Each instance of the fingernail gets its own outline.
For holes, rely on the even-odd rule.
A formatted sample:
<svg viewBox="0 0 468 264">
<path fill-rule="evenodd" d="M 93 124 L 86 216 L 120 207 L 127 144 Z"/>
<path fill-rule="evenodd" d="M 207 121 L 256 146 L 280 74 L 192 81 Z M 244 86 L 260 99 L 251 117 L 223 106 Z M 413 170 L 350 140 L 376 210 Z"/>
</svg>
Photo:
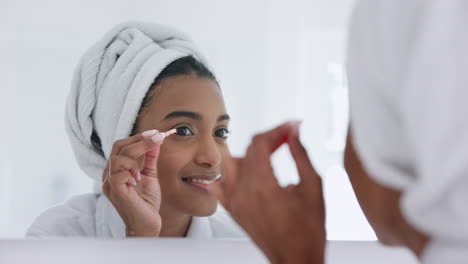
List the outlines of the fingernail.
<svg viewBox="0 0 468 264">
<path fill-rule="evenodd" d="M 152 136 L 158 132 L 159 131 L 155 129 L 153 130 L 148 130 L 142 133 L 143 136 L 146 137 Z"/>
<path fill-rule="evenodd" d="M 295 127 L 298 127 L 302 124 L 303 120 L 292 120 L 294 121 L 290 121 L 290 124 Z"/>
<path fill-rule="evenodd" d="M 137 184 L 134 178 L 132 176 L 131 178 L 131 182 L 135 187 Z"/>
<path fill-rule="evenodd" d="M 140 172 L 138 169 L 132 168 L 131 172 L 132 174 L 132 175 L 136 176 L 138 181 L 141 181 L 141 177 Z"/>
<path fill-rule="evenodd" d="M 291 122 L 292 128 L 292 135 L 297 137 L 299 134 L 300 125 L 302 124 L 302 120 L 297 120 L 299 121 L 293 121 Z"/>
<path fill-rule="evenodd" d="M 157 143 L 161 143 L 164 139 L 165 137 L 165 133 L 163 132 L 161 133 L 159 133 L 152 137 L 153 142 Z"/>
</svg>

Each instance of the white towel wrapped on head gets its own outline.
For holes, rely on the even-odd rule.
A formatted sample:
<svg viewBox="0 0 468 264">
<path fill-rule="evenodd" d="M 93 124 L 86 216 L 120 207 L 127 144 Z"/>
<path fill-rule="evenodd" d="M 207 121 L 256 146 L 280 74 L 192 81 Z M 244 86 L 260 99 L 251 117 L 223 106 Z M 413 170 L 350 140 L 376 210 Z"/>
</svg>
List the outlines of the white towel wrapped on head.
<svg viewBox="0 0 468 264">
<path fill-rule="evenodd" d="M 187 35 L 169 27 L 157 24 L 136 22 L 126 22 L 112 29 L 98 42 L 89 49 L 82 58 L 74 74 L 71 90 L 68 96 L 66 110 L 66 127 L 75 155 L 82 170 L 100 185 L 102 173 L 106 165 L 112 146 L 115 141 L 129 136 L 133 127 L 143 99 L 154 80 L 167 65 L 180 58 L 191 55 L 201 62 L 207 64 L 194 44 Z M 99 138 L 102 148 L 98 148 L 91 139 L 94 132 Z"/>
</svg>

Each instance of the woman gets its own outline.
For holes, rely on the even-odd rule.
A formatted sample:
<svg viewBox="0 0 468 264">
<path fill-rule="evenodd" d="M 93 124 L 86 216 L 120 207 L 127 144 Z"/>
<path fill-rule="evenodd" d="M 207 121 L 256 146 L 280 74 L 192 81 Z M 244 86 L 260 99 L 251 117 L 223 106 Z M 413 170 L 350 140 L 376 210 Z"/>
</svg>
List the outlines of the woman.
<svg viewBox="0 0 468 264">
<path fill-rule="evenodd" d="M 386 245 L 407 247 L 423 264 L 453 263 L 468 263 L 468 141 L 467 102 L 468 35 L 466 30 L 468 2 L 463 0 L 446 1 L 362 0 L 357 3 L 351 24 L 348 60 L 348 80 L 350 95 L 350 127 L 344 159 L 347 173 L 361 207 L 380 241 Z M 326 232 L 325 227 L 325 211 L 321 181 L 299 139 L 298 124 L 289 123 L 256 136 L 249 147 L 245 157 L 238 159 L 226 158 L 223 162 L 225 181 L 221 182 L 217 195 L 228 205 L 228 209 L 273 263 L 325 263 Z M 270 156 L 277 146 L 287 141 L 297 166 L 301 180 L 298 185 L 281 188 L 278 184 L 270 165 Z"/>
<path fill-rule="evenodd" d="M 47 210 L 38 217 L 26 233 L 30 236 L 67 236 L 122 237 L 127 236 L 221 238 L 243 236 L 242 232 L 224 211 L 217 212 L 217 199 L 208 189 L 209 185 L 221 178 L 221 157 L 229 152 L 226 142 L 229 120 L 218 83 L 210 70 L 203 64 L 204 60 L 188 37 L 177 31 L 161 25 L 142 23 L 125 23 L 113 29 L 84 55 L 75 73 L 72 89 L 68 97 L 66 118 L 67 130 L 80 167 L 102 187 L 103 193 L 81 195 L 73 198 L 61 205 Z M 174 135 L 166 138 L 160 131 L 176 130 Z"/>
</svg>

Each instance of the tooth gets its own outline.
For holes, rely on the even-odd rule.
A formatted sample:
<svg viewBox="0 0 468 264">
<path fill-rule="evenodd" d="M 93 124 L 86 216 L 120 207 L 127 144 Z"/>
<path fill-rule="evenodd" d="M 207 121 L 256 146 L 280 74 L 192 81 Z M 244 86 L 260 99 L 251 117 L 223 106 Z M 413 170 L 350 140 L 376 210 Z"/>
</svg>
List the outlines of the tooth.
<svg viewBox="0 0 468 264">
<path fill-rule="evenodd" d="M 189 178 L 188 181 L 190 182 L 199 183 L 207 185 L 212 183 L 216 181 L 218 179 L 211 180 L 203 179 L 193 178 Z"/>
</svg>

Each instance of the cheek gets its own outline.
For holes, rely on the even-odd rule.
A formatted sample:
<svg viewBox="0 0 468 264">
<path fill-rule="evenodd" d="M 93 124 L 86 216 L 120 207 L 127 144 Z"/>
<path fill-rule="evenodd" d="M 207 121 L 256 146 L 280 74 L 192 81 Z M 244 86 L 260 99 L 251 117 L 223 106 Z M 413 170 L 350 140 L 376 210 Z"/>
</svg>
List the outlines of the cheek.
<svg viewBox="0 0 468 264">
<path fill-rule="evenodd" d="M 164 182 L 165 180 L 172 179 L 176 178 L 183 169 L 188 164 L 190 164 L 191 160 L 191 155 L 190 151 L 186 148 L 181 148 L 174 145 L 176 144 L 166 144 L 168 145 L 162 144 L 160 155 L 158 161 L 158 176 L 161 182 Z"/>
<path fill-rule="evenodd" d="M 232 157 L 230 153 L 229 147 L 228 146 L 225 142 L 224 144 L 220 144 L 218 148 L 219 155 L 221 156 L 221 159 L 229 157 Z"/>
</svg>

